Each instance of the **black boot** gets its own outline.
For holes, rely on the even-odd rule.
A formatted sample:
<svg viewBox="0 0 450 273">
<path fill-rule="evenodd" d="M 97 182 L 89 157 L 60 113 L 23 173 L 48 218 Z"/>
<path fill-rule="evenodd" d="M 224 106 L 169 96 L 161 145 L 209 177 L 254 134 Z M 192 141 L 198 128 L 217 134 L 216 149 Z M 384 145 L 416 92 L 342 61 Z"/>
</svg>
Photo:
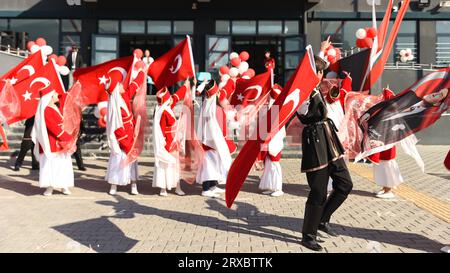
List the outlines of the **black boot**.
<svg viewBox="0 0 450 273">
<path fill-rule="evenodd" d="M 332 236 L 338 236 L 338 234 L 332 230 L 332 229 L 329 223 L 332 215 L 342 204 L 347 198 L 348 195 L 346 195 L 333 191 L 330 195 L 325 204 L 321 220 L 320 222 L 319 229 L 320 230 Z"/>
<path fill-rule="evenodd" d="M 302 239 L 301 244 L 306 247 L 312 250 L 317 251 L 321 251 L 322 247 L 319 245 L 316 237 L 318 228 L 323 210 L 323 206 L 321 206 L 306 204 L 305 209 L 305 213 L 303 225 L 302 230 Z"/>
<path fill-rule="evenodd" d="M 20 171 L 20 167 L 22 166 L 18 165 L 14 165 L 16 166 L 12 169 L 15 171 Z"/>
</svg>

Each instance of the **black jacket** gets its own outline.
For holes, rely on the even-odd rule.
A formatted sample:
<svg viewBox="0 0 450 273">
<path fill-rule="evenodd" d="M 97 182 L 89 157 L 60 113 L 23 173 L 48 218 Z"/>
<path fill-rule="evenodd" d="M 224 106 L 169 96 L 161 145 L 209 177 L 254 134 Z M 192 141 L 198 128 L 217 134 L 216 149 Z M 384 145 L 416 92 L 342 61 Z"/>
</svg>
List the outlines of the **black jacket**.
<svg viewBox="0 0 450 273">
<path fill-rule="evenodd" d="M 321 93 L 316 89 L 310 94 L 310 103 L 308 111 L 305 115 L 298 115 L 301 122 L 306 125 L 302 134 L 302 151 L 303 151 L 301 168 L 302 172 L 310 172 L 322 169 L 328 166 L 328 164 L 341 158 L 344 153 L 344 150 L 336 134 L 337 130 L 332 120 L 327 117 L 327 112 L 326 105 Z"/>
<path fill-rule="evenodd" d="M 83 59 L 80 51 L 77 52 L 75 60 L 72 59 L 72 51 L 70 51 L 66 58 L 67 60 L 67 65 L 70 70 L 72 70 L 72 67 L 74 63 L 75 65 L 75 69 L 81 68 L 83 65 Z"/>
</svg>

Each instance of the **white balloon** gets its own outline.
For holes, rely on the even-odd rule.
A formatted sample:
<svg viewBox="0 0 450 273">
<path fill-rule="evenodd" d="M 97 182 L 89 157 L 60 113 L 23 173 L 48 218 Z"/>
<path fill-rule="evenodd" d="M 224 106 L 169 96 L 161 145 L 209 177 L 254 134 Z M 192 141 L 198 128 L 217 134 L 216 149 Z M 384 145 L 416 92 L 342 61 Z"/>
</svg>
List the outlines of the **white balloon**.
<svg viewBox="0 0 450 273">
<path fill-rule="evenodd" d="M 248 80 L 251 79 L 249 75 L 245 75 L 241 77 L 243 78 L 242 79 Z"/>
<path fill-rule="evenodd" d="M 36 44 L 34 45 L 30 48 L 30 52 L 33 54 L 40 50 L 40 47 Z"/>
<path fill-rule="evenodd" d="M 400 58 L 401 62 L 406 63 L 408 61 L 408 57 L 403 56 Z"/>
<path fill-rule="evenodd" d="M 94 111 L 94 115 L 97 119 L 100 118 L 100 114 L 98 106 L 96 107 L 95 107 Z"/>
<path fill-rule="evenodd" d="M 232 67 L 229 72 L 229 75 L 233 78 L 237 77 L 239 74 L 239 69 L 235 67 Z"/>
<path fill-rule="evenodd" d="M 356 37 L 359 39 L 365 39 L 367 37 L 367 33 L 365 29 L 361 28 L 357 30 L 356 33 Z"/>
<path fill-rule="evenodd" d="M 336 57 L 337 53 L 335 49 L 333 48 L 329 50 L 328 51 L 327 55 L 332 57 Z"/>
<path fill-rule="evenodd" d="M 327 72 L 326 79 L 334 79 L 338 78 L 338 74 L 336 72 L 332 71 L 328 73 Z"/>
<path fill-rule="evenodd" d="M 244 74 L 249 68 L 249 64 L 247 62 L 243 61 L 243 63 L 242 61 L 238 68 L 240 74 Z"/>
<path fill-rule="evenodd" d="M 221 82 L 225 82 L 225 83 L 231 78 L 230 75 L 226 74 L 225 74 L 221 76 Z"/>
<path fill-rule="evenodd" d="M 45 45 L 46 46 L 42 46 L 42 53 L 47 56 L 52 54 L 53 52 L 53 50 L 51 46 Z"/>
<path fill-rule="evenodd" d="M 230 55 L 230 60 L 234 59 L 235 58 L 239 58 L 239 54 L 235 52 L 232 52 Z"/>
<path fill-rule="evenodd" d="M 66 66 L 59 66 L 59 68 L 58 69 L 60 74 L 64 76 L 65 76 L 69 75 L 70 71 L 68 67 Z"/>
<path fill-rule="evenodd" d="M 401 50 L 399 54 L 401 55 L 399 56 L 403 56 L 402 57 L 406 55 L 406 50 Z"/>
<path fill-rule="evenodd" d="M 408 56 L 408 61 L 413 61 L 414 59 L 414 55 L 412 54 Z"/>
<path fill-rule="evenodd" d="M 409 48 L 408 48 L 405 50 L 408 55 L 412 55 L 412 50 Z"/>
</svg>

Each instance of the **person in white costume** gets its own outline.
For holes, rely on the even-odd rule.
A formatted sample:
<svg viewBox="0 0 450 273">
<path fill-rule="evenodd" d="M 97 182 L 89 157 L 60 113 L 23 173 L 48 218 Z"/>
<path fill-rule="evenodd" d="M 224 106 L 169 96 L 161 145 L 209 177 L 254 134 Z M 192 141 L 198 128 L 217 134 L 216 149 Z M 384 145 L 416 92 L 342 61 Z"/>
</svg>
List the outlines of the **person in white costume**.
<svg viewBox="0 0 450 273">
<path fill-rule="evenodd" d="M 225 96 L 220 93 L 215 81 L 212 80 L 207 83 L 205 88 L 206 92 L 206 99 L 203 103 L 200 115 L 198 131 L 197 135 L 200 139 L 203 148 L 205 152 L 204 158 L 196 177 L 196 182 L 202 184 L 202 196 L 217 198 L 220 193 L 224 193 L 224 190 L 218 187 L 219 184 L 225 184 L 228 172 L 232 162 L 232 153 L 236 151 L 236 146 L 233 141 L 227 138 L 227 133 L 226 115 L 222 106 L 218 105 L 219 95 L 222 100 L 226 100 Z"/>
</svg>

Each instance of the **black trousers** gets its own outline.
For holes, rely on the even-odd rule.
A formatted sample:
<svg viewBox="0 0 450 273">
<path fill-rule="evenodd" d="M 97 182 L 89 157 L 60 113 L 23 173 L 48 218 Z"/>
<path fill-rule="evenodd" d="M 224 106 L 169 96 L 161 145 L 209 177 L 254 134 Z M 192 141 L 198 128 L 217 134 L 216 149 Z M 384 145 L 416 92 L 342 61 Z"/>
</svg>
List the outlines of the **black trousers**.
<svg viewBox="0 0 450 273">
<path fill-rule="evenodd" d="M 213 187 L 217 186 L 218 185 L 218 181 L 214 180 L 210 181 L 205 181 L 202 183 L 202 187 L 203 191 L 207 191 Z"/>
<path fill-rule="evenodd" d="M 81 146 L 77 141 L 77 148 L 74 154 L 73 155 L 76 161 L 77 165 L 79 169 L 84 168 L 84 166 L 81 150 Z"/>
<path fill-rule="evenodd" d="M 344 159 L 340 159 L 329 164 L 326 168 L 308 173 L 306 174 L 309 187 L 311 189 L 306 203 L 304 223 L 303 226 L 303 233 L 315 235 L 317 233 L 318 225 L 322 222 L 329 222 L 332 215 L 343 203 L 353 188 L 352 180 Z M 330 177 L 332 178 L 333 190 L 327 200 L 327 186 Z"/>
<path fill-rule="evenodd" d="M 22 166 L 24 159 L 29 150 L 31 150 L 32 163 L 32 167 L 37 168 L 39 167 L 39 165 L 35 157 L 33 152 L 34 148 L 34 144 L 32 140 L 24 139 L 23 141 L 22 139 L 20 150 L 16 160 L 15 166 Z"/>
</svg>

